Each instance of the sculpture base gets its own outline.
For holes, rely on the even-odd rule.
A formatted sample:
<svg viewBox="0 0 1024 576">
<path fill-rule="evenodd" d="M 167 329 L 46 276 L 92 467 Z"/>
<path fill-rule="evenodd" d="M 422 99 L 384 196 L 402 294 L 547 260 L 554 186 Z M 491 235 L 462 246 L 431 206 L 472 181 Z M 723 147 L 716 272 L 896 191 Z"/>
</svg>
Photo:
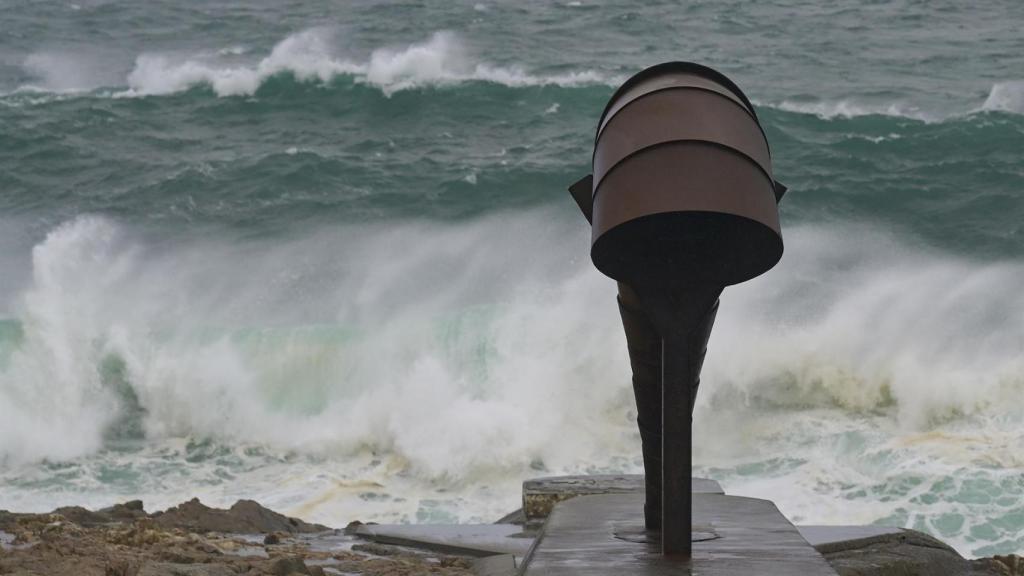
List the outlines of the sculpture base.
<svg viewBox="0 0 1024 576">
<path fill-rule="evenodd" d="M 660 543 L 651 540 L 653 534 L 642 533 L 644 496 L 640 494 L 609 494 L 579 497 L 559 503 L 555 506 L 526 561 L 521 574 L 551 576 L 587 574 L 593 576 L 629 574 L 633 576 L 681 574 L 681 568 L 706 576 L 794 576 L 836 576 L 836 572 L 770 501 L 716 494 L 693 494 L 693 525 L 697 533 L 714 534 L 715 538 L 692 541 L 692 557 L 665 556 L 660 553 Z"/>
<path fill-rule="evenodd" d="M 631 524 L 625 524 L 618 527 L 614 527 L 613 534 L 615 538 L 624 541 L 643 544 L 660 545 L 661 539 L 661 535 L 659 531 L 646 530 L 643 525 Z M 691 542 L 701 542 L 715 539 L 720 537 L 710 525 L 695 525 L 691 527 Z"/>
</svg>

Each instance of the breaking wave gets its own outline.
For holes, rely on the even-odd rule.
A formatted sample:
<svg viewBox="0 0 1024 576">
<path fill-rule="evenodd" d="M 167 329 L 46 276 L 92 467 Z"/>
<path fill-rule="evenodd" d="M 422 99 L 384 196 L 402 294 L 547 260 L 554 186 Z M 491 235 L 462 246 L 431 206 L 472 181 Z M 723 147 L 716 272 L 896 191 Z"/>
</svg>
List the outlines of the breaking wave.
<svg viewBox="0 0 1024 576">
<path fill-rule="evenodd" d="M 517 66 L 500 66 L 474 61 L 461 40 L 454 33 L 443 31 L 434 33 L 427 41 L 398 48 L 381 48 L 374 50 L 367 61 L 356 62 L 335 54 L 329 32 L 315 29 L 289 36 L 275 46 L 269 55 L 253 64 L 230 65 L 213 58 L 178 57 L 156 54 L 140 54 L 127 80 L 129 89 L 121 95 L 155 95 L 176 93 L 201 85 L 208 85 L 220 96 L 252 95 L 267 79 L 280 74 L 289 74 L 300 81 L 329 82 L 338 76 L 351 76 L 360 82 L 380 88 L 388 95 L 402 90 L 427 86 L 444 86 L 469 81 L 489 82 L 514 87 L 549 85 L 570 86 L 614 83 L 616 79 L 609 79 L 594 71 L 584 71 L 558 75 L 534 75 Z"/>
<path fill-rule="evenodd" d="M 914 106 L 900 103 L 876 104 L 864 104 L 849 100 L 804 102 L 785 100 L 772 107 L 785 111 L 797 113 L 814 115 L 824 119 L 845 118 L 852 118 L 875 115 L 906 118 L 928 122 L 938 120 L 935 116 L 929 114 Z"/>
<path fill-rule="evenodd" d="M 612 283 L 595 272 L 585 257 L 586 226 L 551 226 L 560 216 L 546 208 L 455 223 L 408 222 L 315 230 L 300 238 L 236 241 L 205 237 L 167 248 L 112 219 L 84 215 L 59 226 L 33 248 L 24 280 L 0 326 L 0 463 L 121 458 L 110 443 L 144 438 L 158 467 L 201 454 L 266 454 L 270 463 L 240 464 L 267 472 L 246 486 L 325 523 L 347 518 L 352 493 L 321 478 L 324 463 L 358 487 L 379 476 L 396 493 L 423 497 L 384 506 L 394 522 L 427 517 L 435 482 L 494 487 L 498 495 L 477 494 L 480 505 L 458 507 L 461 520 L 482 521 L 515 503 L 516 480 L 532 475 L 640 469 L 628 368 Z M 708 355 L 694 425 L 697 469 L 721 480 L 731 493 L 772 497 L 795 522 L 875 522 L 912 526 L 942 534 L 967 554 L 1013 549 L 1015 535 L 971 543 L 965 532 L 1005 513 L 1003 506 L 960 501 L 971 482 L 999 482 L 1021 466 L 1018 400 L 1024 389 L 1024 318 L 1014 312 L 1024 309 L 1024 265 L 1018 261 L 976 262 L 932 251 L 864 225 L 790 227 L 783 263 L 761 279 L 726 290 Z M 900 505 L 928 492 L 938 499 L 914 518 L 900 516 Z M 953 532 L 944 531 L 951 509 L 972 520 Z M 183 495 L 150 485 L 154 501 L 169 504 Z M 948 475 L 968 466 L 984 478 Z M 224 502 L 235 493 L 227 491 L 210 496 Z"/>
<path fill-rule="evenodd" d="M 982 110 L 1009 112 L 1019 114 L 1024 114 L 1024 81 L 1015 81 L 1011 82 L 998 83 L 993 86 L 987 98 L 982 106 Z"/>
<path fill-rule="evenodd" d="M 820 118 L 828 120 L 839 118 L 845 119 L 869 116 L 881 116 L 909 119 L 928 123 L 939 122 L 981 112 L 1003 112 L 1015 114 L 1024 114 L 1024 80 L 993 84 L 986 99 L 980 106 L 961 112 L 941 114 L 934 111 L 925 110 L 918 106 L 905 102 L 875 103 L 860 102 L 855 99 L 843 99 L 831 101 L 808 101 L 786 100 L 776 103 L 757 103 L 757 104 L 789 112 L 814 115 Z"/>
<path fill-rule="evenodd" d="M 149 437 L 197 436 L 297 450 L 351 450 L 367 444 L 398 453 L 423 475 L 458 476 L 495 464 L 516 467 L 543 460 L 556 469 L 612 445 L 627 454 L 632 439 L 627 371 L 610 285 L 574 254 L 586 243 L 579 234 L 549 231 L 544 209 L 457 225 L 413 223 L 397 227 L 350 227 L 344 232 L 325 231 L 281 244 L 230 245 L 211 241 L 167 253 L 148 247 L 110 219 L 83 216 L 58 228 L 34 248 L 28 285 L 12 307 L 20 335 L 4 342 L 0 365 L 0 455 L 13 459 L 66 458 L 96 451 L 127 408 L 141 420 L 139 430 Z M 868 230 L 852 229 L 841 234 L 804 227 L 788 233 L 790 250 L 783 264 L 764 279 L 727 291 L 708 360 L 702 406 L 719 403 L 788 408 L 836 407 L 852 413 L 887 412 L 903 426 L 920 431 L 961 416 L 1005 409 L 1024 389 L 1024 321 L 1003 311 L 1024 309 L 1024 266 L 1017 263 L 980 264 L 909 250 Z M 494 230 L 505 230 L 520 243 L 510 252 Z M 513 287 L 503 280 L 510 269 L 522 280 Z"/>
</svg>

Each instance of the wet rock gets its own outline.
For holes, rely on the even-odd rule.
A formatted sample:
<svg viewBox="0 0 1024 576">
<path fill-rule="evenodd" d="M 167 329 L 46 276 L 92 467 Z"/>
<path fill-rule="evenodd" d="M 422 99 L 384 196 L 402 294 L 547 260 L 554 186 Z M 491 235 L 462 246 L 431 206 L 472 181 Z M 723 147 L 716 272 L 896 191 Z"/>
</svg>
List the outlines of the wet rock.
<svg viewBox="0 0 1024 576">
<path fill-rule="evenodd" d="M 399 554 L 403 551 L 395 547 L 376 543 L 366 543 L 364 544 L 356 544 L 351 547 L 353 551 L 366 553 L 377 556 L 391 556 Z"/>
<path fill-rule="evenodd" d="M 263 543 L 265 545 L 275 545 L 280 544 L 281 540 L 280 536 L 276 533 L 270 533 L 265 536 Z"/>
<path fill-rule="evenodd" d="M 966 560 L 946 544 L 926 534 L 912 530 L 904 530 L 899 533 L 861 540 L 830 544 L 817 548 L 840 576 L 1024 576 L 1021 563 L 1011 560 L 1001 560 L 1008 557 L 985 558 L 976 560 Z"/>
<path fill-rule="evenodd" d="M 109 517 L 99 512 L 94 512 L 78 506 L 72 506 L 68 507 L 62 507 L 55 510 L 50 514 L 54 515 L 58 515 L 63 517 L 70 521 L 82 526 L 95 526 L 110 523 L 111 521 Z"/>
<path fill-rule="evenodd" d="M 109 565 L 105 568 L 105 576 L 138 576 L 140 571 L 140 567 L 137 562 L 131 559 L 119 559 L 115 560 L 112 560 Z"/>
<path fill-rule="evenodd" d="M 6 546 L 0 552 L 0 576 L 277 576 L 322 576 L 339 572 L 375 576 L 416 576 L 427 574 L 442 576 L 471 576 L 470 560 L 415 552 L 389 546 L 367 545 L 361 554 L 344 550 L 327 550 L 316 545 L 318 537 L 294 538 L 296 531 L 318 531 L 323 528 L 278 514 L 249 501 L 243 501 L 228 510 L 212 509 L 194 500 L 163 513 L 146 516 L 141 502 L 130 502 L 93 512 L 76 506 L 62 509 L 63 514 L 0 514 Z M 236 537 L 231 533 L 255 533 L 261 531 L 280 542 L 271 552 L 286 550 L 287 556 L 271 555 L 250 540 Z M 333 533 L 324 542 L 337 543 Z M 330 570 L 324 570 L 319 564 L 330 562 Z M 73 522 L 68 515 L 84 523 Z"/>
<path fill-rule="evenodd" d="M 166 528 L 177 528 L 194 532 L 255 533 L 283 532 L 290 533 L 312 533 L 330 530 L 325 526 L 307 523 L 301 520 L 287 517 L 266 508 L 251 500 L 240 500 L 227 510 L 212 508 L 204 505 L 196 498 L 152 517 L 159 526 Z"/>
<path fill-rule="evenodd" d="M 141 568 L 135 576 L 236 576 L 237 573 L 231 568 L 222 564 L 194 564 L 184 565 L 178 564 L 148 563 Z"/>
<path fill-rule="evenodd" d="M 983 566 L 992 572 L 1001 576 L 1024 576 L 1024 557 L 1013 554 L 1004 556 L 998 555 L 988 558 L 975 561 L 979 566 Z"/>
<path fill-rule="evenodd" d="M 91 511 L 79 506 L 62 507 L 53 511 L 50 515 L 57 515 L 83 527 L 89 527 L 128 521 L 146 517 L 142 501 L 136 500 L 95 511 Z"/>
<path fill-rule="evenodd" d="M 271 573 L 275 576 L 290 576 L 294 574 L 310 575 L 310 571 L 301 557 L 293 556 L 291 557 L 285 557 L 274 560 L 271 565 Z"/>
<path fill-rule="evenodd" d="M 129 521 L 149 516 L 145 512 L 142 500 L 134 500 L 128 502 L 116 504 L 114 506 L 100 510 L 99 513 L 105 515 L 113 521 Z"/>
</svg>

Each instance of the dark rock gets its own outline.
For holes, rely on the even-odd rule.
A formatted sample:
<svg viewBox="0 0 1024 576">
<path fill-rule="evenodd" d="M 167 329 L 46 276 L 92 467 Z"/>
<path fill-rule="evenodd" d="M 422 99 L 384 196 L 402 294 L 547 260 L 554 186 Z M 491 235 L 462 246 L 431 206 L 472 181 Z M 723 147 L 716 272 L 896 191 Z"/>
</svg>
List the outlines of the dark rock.
<svg viewBox="0 0 1024 576">
<path fill-rule="evenodd" d="M 161 514 L 152 516 L 154 523 L 165 528 L 177 528 L 200 533 L 211 532 L 236 533 L 268 533 L 275 532 L 298 533 L 309 533 L 326 531 L 330 529 L 321 525 L 307 523 L 301 520 L 287 517 L 266 508 L 251 500 L 240 500 L 227 510 L 212 508 L 204 505 L 197 499 L 193 499 L 176 507 L 166 510 Z"/>
<path fill-rule="evenodd" d="M 18 514 L 12 513 L 4 510 L 0 510 L 0 530 L 8 530 L 12 527 L 17 523 Z"/>
<path fill-rule="evenodd" d="M 69 507 L 62 507 L 55 510 L 50 514 L 62 516 L 72 522 L 84 527 L 96 526 L 111 523 L 110 517 L 99 512 L 91 511 L 79 506 L 71 506 Z"/>
<path fill-rule="evenodd" d="M 147 563 L 138 571 L 137 576 L 236 576 L 236 572 L 226 565 L 220 564 L 191 564 L 187 565 L 158 563 Z"/>
<path fill-rule="evenodd" d="M 832 543 L 817 548 L 840 576 L 1011 576 L 1024 575 L 1024 571 L 1016 572 L 1010 571 L 1019 565 L 995 559 L 966 560 L 946 544 L 926 534 L 912 530 L 905 530 L 900 533 L 858 541 Z"/>
<path fill-rule="evenodd" d="M 379 556 L 392 556 L 400 554 L 402 551 L 394 547 L 376 543 L 367 543 L 363 544 L 355 544 L 350 548 L 354 551 Z"/>
<path fill-rule="evenodd" d="M 360 527 L 364 525 L 364 523 L 358 520 L 355 520 L 346 525 L 342 532 L 346 535 L 355 535 Z"/>
<path fill-rule="evenodd" d="M 1024 576 L 1024 557 L 1013 554 L 1004 556 L 998 555 L 988 558 L 973 561 L 974 566 L 990 571 L 985 573 L 999 574 L 1003 576 Z"/>
<path fill-rule="evenodd" d="M 266 535 L 263 541 L 264 545 L 275 545 L 280 544 L 281 538 L 275 533 L 271 533 Z"/>
<path fill-rule="evenodd" d="M 137 576 L 140 571 L 140 566 L 132 560 L 121 559 L 119 560 L 113 560 L 105 569 L 105 576 Z"/>
<path fill-rule="evenodd" d="M 275 576 L 290 576 L 294 574 L 311 575 L 310 571 L 301 557 L 285 557 L 279 558 L 273 561 L 271 567 L 271 573 Z"/>
<path fill-rule="evenodd" d="M 128 502 L 116 504 L 114 506 L 102 509 L 98 512 L 107 516 L 114 521 L 130 521 L 140 518 L 147 517 L 142 500 L 134 500 Z"/>
</svg>

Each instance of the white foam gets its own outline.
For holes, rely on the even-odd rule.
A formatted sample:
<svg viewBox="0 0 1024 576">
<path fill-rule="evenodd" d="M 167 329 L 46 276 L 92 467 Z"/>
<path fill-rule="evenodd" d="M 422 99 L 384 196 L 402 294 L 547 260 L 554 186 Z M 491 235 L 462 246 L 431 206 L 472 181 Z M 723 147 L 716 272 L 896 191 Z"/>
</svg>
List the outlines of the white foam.
<svg viewBox="0 0 1024 576">
<path fill-rule="evenodd" d="M 729 290 L 719 329 L 738 352 L 718 361 L 713 353 L 708 359 L 712 377 L 721 386 L 735 387 L 760 402 L 821 406 L 837 406 L 856 411 L 872 411 L 893 402 L 899 422 L 918 429 L 953 416 L 1003 409 L 1014 395 L 1024 391 L 1024 359 L 1016 353 L 1024 339 L 1024 318 L 1001 311 L 1024 310 L 1024 296 L 1016 288 L 1024 279 L 1024 266 L 1018 263 L 979 264 L 912 249 L 876 230 L 853 228 L 829 233 L 805 229 L 788 232 L 787 256 L 756 290 L 753 283 Z M 728 310 L 745 311 L 734 317 Z"/>
<path fill-rule="evenodd" d="M 612 301 L 611 287 L 581 266 L 569 274 L 559 271 L 561 255 L 537 260 L 529 255 L 548 250 L 540 241 L 565 242 L 533 216 L 524 218 L 490 219 L 464 227 L 417 224 L 401 227 L 356 227 L 277 246 L 201 245 L 164 255 L 149 253 L 108 220 L 80 219 L 58 229 L 37 248 L 36 272 L 21 316 L 27 340 L 0 379 L 3 405 L 12 415 L 2 421 L 18 433 L 0 435 L 0 454 L 12 459 L 67 458 L 98 450 L 104 429 L 120 412 L 96 373 L 107 353 L 121 358 L 145 414 L 144 426 L 151 439 L 194 436 L 308 452 L 348 453 L 369 445 L 402 458 L 410 473 L 430 478 L 475 476 L 493 469 L 522 469 L 539 460 L 560 467 L 594 459 L 600 450 L 629 440 L 628 428 L 604 426 L 610 403 L 617 403 L 625 425 L 629 408 L 621 386 L 626 364 L 624 357 L 589 357 L 622 338 L 618 331 L 594 329 L 594 320 L 615 325 L 614 308 L 595 316 L 584 304 L 595 296 Z M 515 256 L 491 229 L 518 225 L 523 253 Z M 596 345 L 582 355 L 561 358 L 583 325 Z M 325 322 L 329 333 L 355 331 L 354 340 L 320 339 L 314 322 Z M 590 414 L 568 424 L 561 410 L 551 410 L 550 404 L 571 405 Z M 519 270 L 523 281 L 510 286 L 504 279 L 505 266 Z M 286 325 L 254 334 L 246 326 L 260 318 L 256 327 Z M 619 372 L 621 377 L 596 384 L 600 374 Z M 7 402 L 28 390 L 36 400 Z M 535 283 L 552 274 L 562 279 L 552 285 Z M 547 439 L 557 434 L 568 443 L 554 446 Z M 484 306 L 478 313 L 465 307 L 476 300 Z M 338 260 L 339 247 L 349 255 Z"/>
<path fill-rule="evenodd" d="M 154 436 L 196 434 L 238 440 L 248 439 L 285 448 L 381 443 L 392 445 L 416 444 L 430 436 L 402 430 L 438 424 L 413 415 L 424 402 L 443 402 L 457 412 L 472 404 L 491 415 L 476 424 L 471 414 L 456 417 L 452 433 L 471 441 L 477 426 L 519 435 L 517 414 L 530 414 L 537 439 L 555 431 L 542 425 L 547 417 L 595 434 L 583 413 L 566 420 L 560 410 L 537 403 L 555 393 L 572 399 L 584 386 L 590 413 L 626 415 L 630 407 L 621 378 L 626 371 L 614 307 L 597 314 L 612 288 L 570 249 L 555 248 L 575 237 L 549 228 L 542 217 L 532 214 L 485 219 L 458 227 L 416 223 L 394 227 L 352 227 L 279 244 L 185 246 L 171 253 L 151 254 L 111 221 L 87 216 L 57 228 L 33 251 L 32 280 L 16 308 L 27 336 L 3 374 L 1 393 L 77 398 L 82 403 L 96 391 L 96 362 L 109 352 L 123 356 Z M 884 411 L 904 430 L 923 430 L 958 418 L 1007 410 L 1024 389 L 1024 318 L 1006 311 L 1024 310 L 1024 266 L 1017 263 L 977 264 L 907 248 L 875 231 L 863 228 L 823 230 L 800 228 L 787 231 L 787 254 L 782 264 L 762 279 L 726 291 L 713 342 L 705 369 L 708 386 L 698 405 L 703 409 L 739 402 L 753 410 L 833 407 L 857 415 Z M 315 414 L 300 417 L 276 404 L 277 385 L 307 399 Z M 402 455 L 422 466 L 456 475 L 466 467 L 409 452 Z M 310 322 L 362 334 L 352 341 L 322 340 Z M 541 442 L 506 460 L 523 462 L 546 450 Z M 489 461 L 482 444 L 479 451 L 456 450 L 459 459 Z M 491 240 L 494 228 L 507 231 L 521 243 L 510 252 L 507 239 Z M 451 332 L 452 342 L 434 339 L 438 325 Z M 79 390 L 78 394 L 45 392 L 53 386 Z M 506 270 L 518 270 L 514 283 L 507 283 Z M 407 400 L 431 390 L 437 397 Z M 103 418 L 81 424 L 102 428 Z"/>
<path fill-rule="evenodd" d="M 971 529 L 994 521 L 1009 511 L 998 497 L 1019 498 L 1010 488 L 1022 462 L 1016 448 L 1024 443 L 1017 400 L 1024 391 L 1024 361 L 1019 352 L 1024 344 L 1024 296 L 1018 288 L 1024 281 L 1024 265 L 1018 261 L 974 262 L 929 251 L 869 226 L 838 226 L 830 230 L 803 227 L 787 230 L 787 253 L 778 268 L 752 283 L 727 289 L 709 350 L 697 409 L 695 458 L 709 473 L 717 474 L 729 492 L 773 499 L 795 523 L 887 523 L 933 531 L 968 555 L 1004 539 L 971 538 Z M 990 483 L 992 492 L 985 498 L 960 495 L 970 481 Z M 963 527 L 951 532 L 939 522 L 959 513 Z M 901 519 L 899 510 L 914 511 Z"/>
<path fill-rule="evenodd" d="M 1020 114 L 1024 114 L 1024 80 L 1005 82 L 995 84 L 991 89 L 989 94 L 982 106 L 982 110 L 1010 112 Z"/>
<path fill-rule="evenodd" d="M 812 114 L 824 119 L 851 118 L 874 115 L 906 118 L 928 122 L 935 122 L 938 118 L 923 111 L 918 107 L 903 103 L 891 103 L 875 104 L 859 103 L 852 100 L 843 99 L 834 101 L 816 101 L 812 102 L 785 100 L 773 106 L 781 110 L 805 114 Z"/>
<path fill-rule="evenodd" d="M 129 89 L 123 96 L 172 94 L 200 85 L 209 85 L 219 96 L 251 95 L 270 77 L 284 73 L 292 74 L 297 80 L 327 82 L 337 77 L 346 75 L 379 88 L 389 95 L 397 91 L 427 86 L 444 86 L 470 81 L 486 81 L 514 87 L 545 85 L 570 86 L 607 83 L 611 80 L 594 71 L 582 71 L 556 75 L 534 75 L 517 66 L 500 66 L 475 60 L 457 35 L 446 31 L 436 32 L 424 42 L 397 47 L 384 47 L 374 50 L 367 61 L 356 62 L 338 55 L 334 52 L 331 32 L 320 29 L 312 29 L 290 36 L 275 46 L 270 55 L 253 64 L 245 65 L 225 63 L 211 57 L 144 54 L 139 56 L 128 78 Z"/>
<path fill-rule="evenodd" d="M 614 304 L 614 284 L 596 273 L 585 256 L 586 227 L 563 226 L 553 210 L 537 210 L 454 224 L 411 222 L 311 231 L 307 237 L 238 243 L 208 239 L 157 248 L 113 221 L 86 217 L 58 227 L 33 250 L 31 277 L 14 308 L 25 334 L 0 372 L 0 460 L 19 462 L 80 457 L 100 450 L 105 428 L 125 411 L 98 370 L 105 357 L 120 357 L 139 404 L 153 459 L 167 458 L 163 447 L 186 438 L 210 438 L 241 451 L 257 445 L 272 455 L 298 453 L 315 459 L 254 466 L 244 486 L 277 506 L 337 524 L 356 508 L 389 520 L 415 520 L 418 508 L 410 501 L 363 502 L 354 487 L 376 482 L 392 494 L 446 500 L 460 519 L 480 519 L 515 501 L 515 481 L 525 476 L 599 470 L 637 470 L 639 456 L 624 340 Z M 734 492 L 771 497 L 791 517 L 806 522 L 871 522 L 890 515 L 900 506 L 921 511 L 919 521 L 932 524 L 952 509 L 967 518 L 963 532 L 950 537 L 967 553 L 981 545 L 965 541 L 969 529 L 1003 513 L 997 505 L 957 502 L 955 491 L 928 508 L 914 502 L 930 484 L 893 495 L 884 492 L 910 476 L 969 482 L 965 470 L 998 483 L 1022 464 L 1017 448 L 1024 440 L 1017 407 L 1024 385 L 1023 265 L 1019 262 L 975 262 L 926 250 L 867 226 L 788 228 L 786 256 L 777 269 L 748 284 L 727 289 L 710 346 L 696 416 L 695 461 Z M 198 475 L 193 486 L 145 488 L 160 503 L 212 491 Z M 13 506 L 26 497 L 40 507 L 56 498 L 14 490 L 0 500 Z M 236 494 L 222 486 L 213 501 L 223 503 Z"/>
<path fill-rule="evenodd" d="M 18 306 L 25 336 L 0 375 L 0 462 L 49 458 L 66 459 L 94 452 L 101 447 L 103 429 L 117 412 L 116 400 L 101 385 L 97 369 L 107 351 L 94 338 L 97 329 L 96 304 L 103 301 L 103 290 L 122 279 L 124 258 L 131 258 L 130 252 L 119 253 L 116 230 L 103 220 L 86 217 L 57 228 L 32 252 L 32 287 L 24 293 Z"/>
</svg>

